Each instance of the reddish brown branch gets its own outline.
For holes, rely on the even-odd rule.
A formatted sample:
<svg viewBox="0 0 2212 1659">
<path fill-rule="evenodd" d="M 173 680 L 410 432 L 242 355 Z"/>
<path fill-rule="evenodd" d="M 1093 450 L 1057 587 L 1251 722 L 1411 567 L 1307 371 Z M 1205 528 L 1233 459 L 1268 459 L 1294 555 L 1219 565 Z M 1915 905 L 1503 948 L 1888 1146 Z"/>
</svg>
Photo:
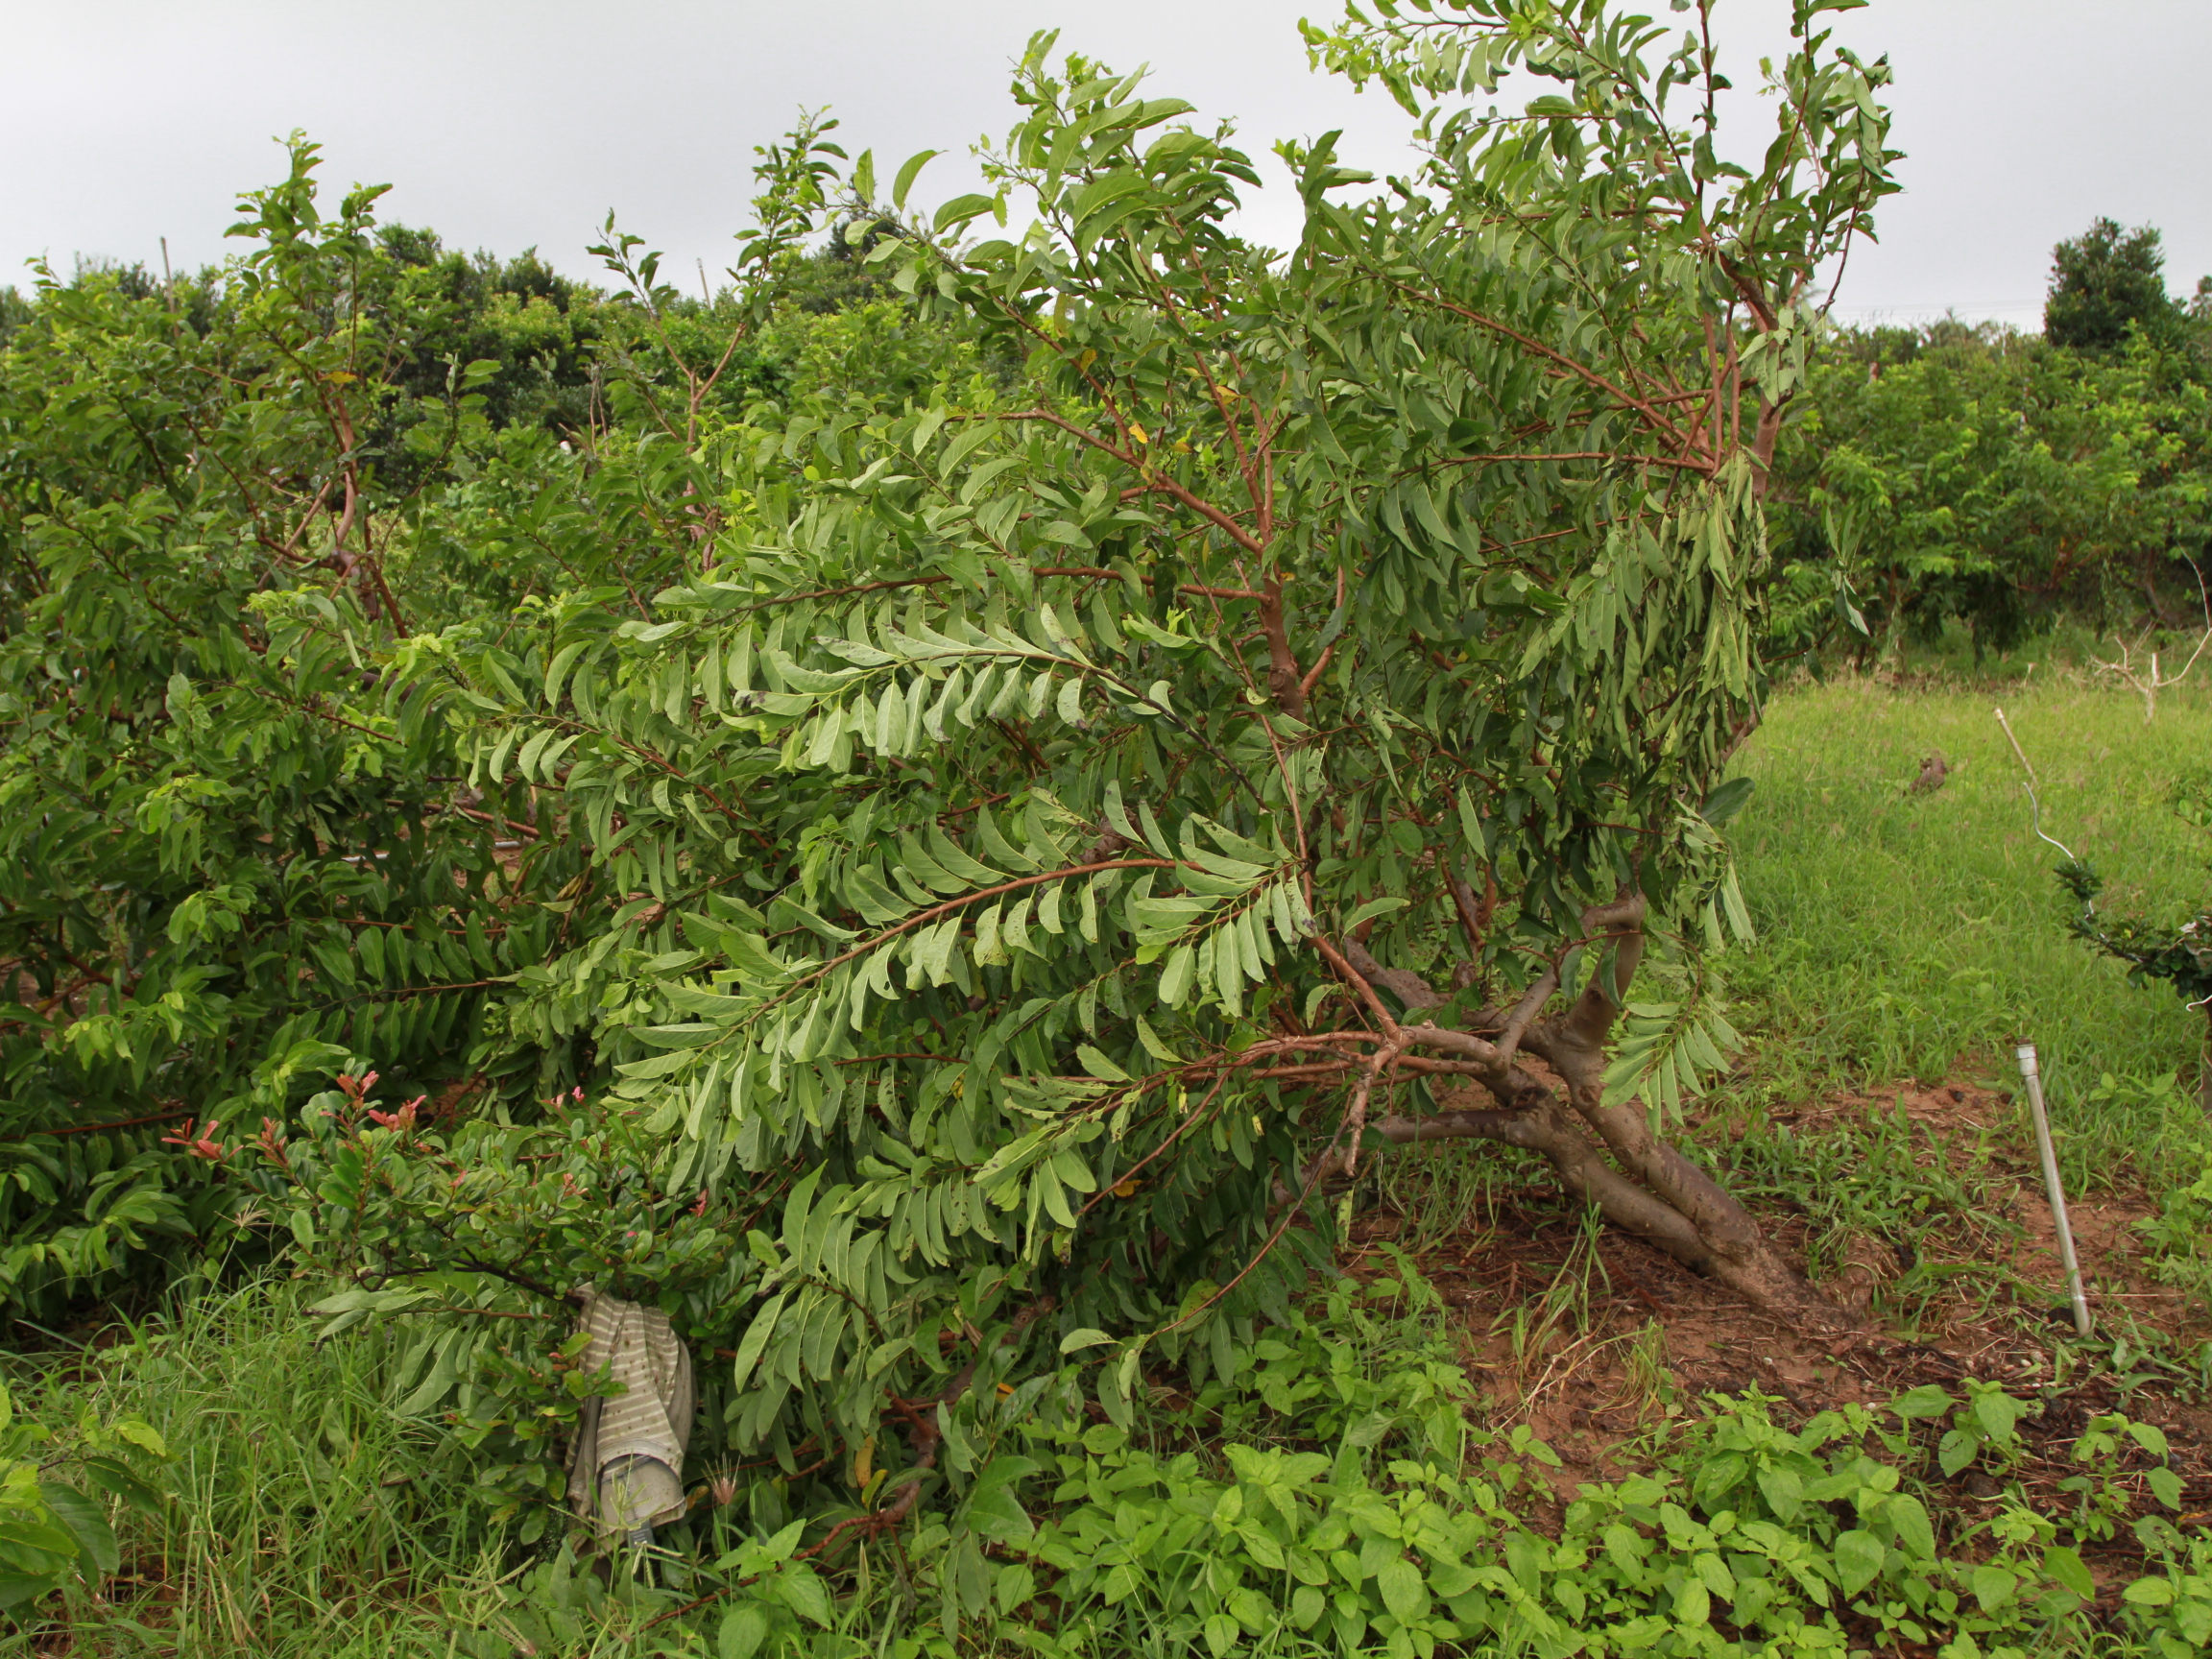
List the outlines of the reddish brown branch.
<svg viewBox="0 0 2212 1659">
<path fill-rule="evenodd" d="M 1595 370 L 1496 319 L 1407 283 L 1390 281 L 1389 285 L 1409 298 L 1432 305 L 1516 343 L 1615 398 L 1618 402 L 1640 413 L 1653 428 L 1673 439 L 1688 453 L 1695 450 L 1695 442 L 1646 399 L 1619 386 Z"/>
<path fill-rule="evenodd" d="M 59 1138 L 114 1132 L 143 1126 L 173 1121 L 193 1117 L 193 1108 L 181 1108 L 130 1118 L 59 1128 L 47 1128 L 29 1131 L 30 1136 Z"/>
</svg>

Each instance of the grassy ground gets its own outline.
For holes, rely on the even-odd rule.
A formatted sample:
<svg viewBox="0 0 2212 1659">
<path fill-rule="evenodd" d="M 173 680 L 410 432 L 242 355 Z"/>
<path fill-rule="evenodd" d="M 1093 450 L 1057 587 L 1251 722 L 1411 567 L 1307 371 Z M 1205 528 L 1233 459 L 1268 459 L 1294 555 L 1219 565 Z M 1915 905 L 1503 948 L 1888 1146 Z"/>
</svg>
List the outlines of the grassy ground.
<svg viewBox="0 0 2212 1659">
<path fill-rule="evenodd" d="M 1847 680 L 1788 691 L 1743 757 L 1759 789 L 1734 827 L 1761 942 L 1730 970 L 1738 1022 L 1753 1040 L 1735 1076 L 1705 1108 L 1700 1145 L 1836 1286 L 1869 1261 L 1874 1311 L 1888 1328 L 1932 1336 L 2081 1413 L 2124 1406 L 2184 1430 L 2200 1395 L 2178 1303 L 2127 1302 L 2143 1250 L 2131 1227 L 2201 1168 L 2206 1128 L 2190 1099 L 2201 1023 L 2161 990 L 2135 989 L 2064 932 L 2068 910 L 1990 708 L 2001 698 L 2041 777 L 2045 830 L 2105 872 L 2111 904 L 2155 904 L 2197 893 L 2209 852 L 2166 807 L 2168 779 L 2212 750 L 2212 702 L 2172 692 L 2149 727 L 2133 700 L 2043 673 L 1999 690 Z M 716 1651 L 716 1626 L 663 1625 L 653 1637 L 560 1563 L 536 1565 L 466 1518 L 464 1464 L 397 1414 L 374 1337 L 313 1345 L 290 1286 L 262 1286 L 201 1303 L 90 1353 L 0 1361 L 19 1403 L 59 1417 L 84 1410 L 144 1417 L 175 1450 L 178 1500 L 167 1527 L 127 1534 L 123 1571 L 100 1601 L 76 1600 L 69 1623 L 0 1637 L 0 1652 L 317 1655 Z M 1619 1445 L 1688 1418 L 1703 1390 L 1760 1387 L 1809 1407 L 1924 1382 L 1921 1373 L 1793 1353 L 1785 1334 L 1746 1334 L 1740 1310 L 1688 1298 L 1650 1253 L 1592 1234 L 1502 1149 L 1458 1146 L 1381 1167 L 1361 1191 L 1365 1275 L 1417 1257 L 1441 1295 L 1419 1340 L 1434 1344 L 1438 1318 L 1498 1416 Z M 2009 1041 L 2024 1035 L 2042 1048 L 2073 1190 L 2109 1199 L 2106 1319 L 2095 1343 L 2074 1343 L 2040 1321 L 2050 1300 L 2025 1134 L 2010 1090 Z M 812 1639 L 821 1651 L 911 1656 L 880 1586 Z M 1214 1651 L 1131 1602 L 1084 1651 L 1106 1659 Z M 1952 767 L 1941 790 L 1904 793 L 1932 751 Z M 1606 1475 L 1601 1452 L 1572 1453 L 1562 1480 Z M 2051 1487 L 2071 1469 L 2066 1441 L 2047 1460 Z M 2044 1465 L 2024 1450 L 2010 1469 L 2031 1483 Z M 720 1638 L 725 1659 L 750 1659 L 742 1633 Z M 1268 1651 L 1334 1651 L 1301 1637 Z M 2053 1633 L 2049 1652 L 2089 1650 Z"/>
<path fill-rule="evenodd" d="M 157 1531 L 125 1529 L 126 1557 L 103 1605 L 78 1607 L 79 1636 L 93 1652 L 204 1654 L 253 1652 L 335 1659 L 393 1652 L 445 1652 L 451 1624 L 484 1600 L 502 1568 L 454 1518 L 466 1509 L 459 1476 L 440 1472 L 433 1430 L 399 1417 L 378 1338 L 316 1346 L 297 1289 L 275 1282 L 184 1304 L 179 1318 L 101 1334 L 102 1347 L 6 1369 L 18 1404 L 62 1421 L 79 1411 L 145 1421 L 173 1451 L 171 1525 Z"/>
<path fill-rule="evenodd" d="M 2173 691 L 2148 726 L 2137 700 L 2046 674 L 2008 687 L 1897 689 L 1859 678 L 1795 688 L 1780 699 L 1743 758 L 1759 788 L 1736 823 L 1746 896 L 1764 939 L 1731 979 L 1760 1037 L 1756 1092 L 1767 1100 L 1798 1100 L 1839 1086 L 1972 1078 L 2017 1082 L 2009 1045 L 2023 1038 L 2036 1043 L 2073 1182 L 2172 1181 L 2185 1169 L 2174 1156 L 2200 1128 L 2194 1112 L 2176 1111 L 2170 1077 L 2193 1089 L 2203 1022 L 2161 988 L 2140 989 L 2065 932 L 2073 904 L 2051 875 L 2061 854 L 2036 836 L 2023 776 L 1992 712 L 2001 702 L 2039 778 L 2043 830 L 2107 877 L 2106 908 L 2170 907 L 2186 916 L 2204 890 L 2212 843 L 2174 815 L 2168 794 L 2176 776 L 2212 755 L 2212 701 Z M 1905 792 L 1929 754 L 1941 754 L 1951 769 L 1942 788 L 1916 796 Z"/>
</svg>

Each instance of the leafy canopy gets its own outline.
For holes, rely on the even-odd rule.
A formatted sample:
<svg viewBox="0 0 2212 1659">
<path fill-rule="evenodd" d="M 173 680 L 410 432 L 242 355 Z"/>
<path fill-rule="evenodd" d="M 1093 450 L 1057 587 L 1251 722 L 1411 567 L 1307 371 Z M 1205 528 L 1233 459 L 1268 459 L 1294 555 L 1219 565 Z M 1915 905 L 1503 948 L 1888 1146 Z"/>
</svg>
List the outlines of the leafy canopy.
<svg viewBox="0 0 2212 1659">
<path fill-rule="evenodd" d="M 987 161 L 990 192 L 910 210 L 918 157 L 878 204 L 872 157 L 842 164 L 816 126 L 770 156 L 715 353 L 699 350 L 643 243 L 610 227 L 600 251 L 629 289 L 605 419 L 565 453 L 534 429 L 491 429 L 455 365 L 445 485 L 391 503 L 354 440 L 406 352 L 402 319 L 363 315 L 347 273 L 374 254 L 364 194 L 319 222 L 305 171 L 261 199 L 238 282 L 268 314 L 264 378 L 220 411 L 250 468 L 179 437 L 165 475 L 121 421 L 102 428 L 130 463 L 100 481 L 100 538 L 48 482 L 23 519 L 49 651 L 95 597 L 123 679 L 101 702 L 19 636 L 12 694 L 50 746 L 12 751 L 17 835 L 73 823 L 80 937 L 108 925 L 94 891 L 141 906 L 116 959 L 165 965 L 19 1051 L 60 1107 L 60 1049 L 156 1076 L 188 1054 L 222 1122 L 177 1138 L 253 1218 L 354 1278 L 337 1318 L 460 1309 L 421 1327 L 420 1409 L 446 1402 L 487 1446 L 579 1395 L 553 1351 L 501 1371 L 580 1277 L 656 1296 L 698 1342 L 728 1347 L 718 1433 L 784 1459 L 913 1427 L 896 1516 L 932 1467 L 969 1478 L 993 1428 L 1073 1363 L 1107 1412 L 1125 1419 L 1147 1353 L 1204 1372 L 1288 1297 L 1330 1236 L 1321 1182 L 1386 1142 L 1473 1133 L 1528 1146 L 1613 1217 L 1751 1292 L 1787 1299 L 1786 1272 L 1743 1213 L 1660 1134 L 1729 1041 L 1702 959 L 1744 924 L 1719 826 L 1743 794 L 1721 778 L 1765 692 L 1767 479 L 1831 266 L 1890 188 L 1882 66 L 1836 48 L 1814 0 L 1794 5 L 1795 50 L 1772 69 L 1777 134 L 1755 170 L 1723 156 L 1704 9 L 1683 33 L 1591 0 L 1406 4 L 1309 37 L 1323 62 L 1385 84 L 1415 114 L 1427 163 L 1382 192 L 1321 141 L 1284 148 L 1306 211 L 1294 249 L 1256 248 L 1230 227 L 1256 169 L 1223 128 L 1039 36 L 1016 75 L 1020 123 Z M 807 231 L 832 219 L 870 227 L 865 267 L 972 354 L 903 397 L 732 409 L 716 394 Z M 343 1047 L 439 1097 L 392 1111 L 354 1080 L 298 1108 L 295 1084 Z M 117 823 L 142 870 L 96 887 Z M 36 415 L 67 403 L 59 358 Z M 149 361 L 173 348 L 134 310 Z M 1534 82 L 1516 114 L 1478 108 Z"/>
<path fill-rule="evenodd" d="M 2132 327 L 2154 339 L 2169 339 L 2179 327 L 2184 310 L 2167 293 L 2161 232 L 2150 226 L 2126 230 L 2113 219 L 2099 217 L 2081 236 L 2060 242 L 2055 249 L 2045 313 L 2045 336 L 2053 345 L 2105 351 L 2124 345 Z"/>
<path fill-rule="evenodd" d="M 625 897 L 606 931 L 517 979 L 509 1027 L 542 1041 L 586 1027 L 659 1152 L 646 1178 L 666 1204 L 742 1217 L 749 1245 L 662 1286 L 701 1332 L 748 1309 L 727 1411 L 740 1444 L 858 1441 L 894 1398 L 960 1398 L 975 1373 L 1109 1347 L 1094 1386 L 1121 1415 L 1147 1347 L 1203 1365 L 1209 1331 L 1283 1307 L 1326 1219 L 1310 1212 L 1323 1149 L 1419 1121 L 1459 1077 L 1528 1106 L 1513 1050 L 1555 990 L 1610 1026 L 1648 926 L 1674 963 L 1723 930 L 1732 901 L 1723 846 L 1702 809 L 1759 703 L 1762 452 L 1801 373 L 1811 276 L 1887 186 L 1873 72 L 1828 53 L 1804 8 L 1805 55 L 1777 76 L 1792 120 L 1759 176 L 1716 160 L 1702 114 L 1677 134 L 1660 100 L 1704 72 L 1704 47 L 1599 7 L 1452 8 L 1457 55 L 1440 67 L 1386 30 L 1357 22 L 1316 49 L 1441 98 L 1534 67 L 1568 86 L 1509 122 L 1439 108 L 1425 178 L 1359 200 L 1330 141 L 1287 150 L 1309 215 L 1299 247 L 1273 254 L 1228 228 L 1250 158 L 1135 81 L 1034 41 L 1015 84 L 1023 114 L 976 194 L 869 254 L 926 308 L 973 321 L 1023 374 L 883 417 L 830 409 L 697 434 L 686 491 L 718 514 L 684 573 L 650 597 L 576 589 L 504 626 L 410 642 L 395 659 L 391 696 L 434 698 L 472 725 L 468 778 L 506 813 L 549 789 L 590 888 Z M 1692 1086 L 1724 1031 L 1690 999 L 1646 1004 L 1628 1070 L 1575 1101 L 1628 1155 L 1678 1179 L 1624 1094 Z M 1021 195 L 1039 205 L 1032 228 L 962 239 Z M 1576 1178 L 1618 1191 L 1582 1142 Z"/>
</svg>

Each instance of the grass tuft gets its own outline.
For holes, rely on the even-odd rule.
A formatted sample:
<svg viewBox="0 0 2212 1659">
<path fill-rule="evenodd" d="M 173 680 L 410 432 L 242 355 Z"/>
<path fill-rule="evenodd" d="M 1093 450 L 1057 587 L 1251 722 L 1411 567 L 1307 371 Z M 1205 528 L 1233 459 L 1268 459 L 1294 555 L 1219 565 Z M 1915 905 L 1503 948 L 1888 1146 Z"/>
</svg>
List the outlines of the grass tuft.
<svg viewBox="0 0 2212 1659">
<path fill-rule="evenodd" d="M 5 1379 L 19 1407 L 35 1414 L 135 1416 L 159 1431 L 175 1457 L 167 1484 L 176 1497 L 165 1527 L 134 1522 L 123 1530 L 124 1565 L 94 1604 L 78 1596 L 66 1618 L 76 1652 L 260 1653 L 316 1659 L 406 1652 L 447 1654 L 453 1626 L 498 1575 L 499 1542 L 470 1528 L 463 1470 L 441 1456 L 434 1426 L 400 1417 L 384 1343 L 377 1335 L 317 1346 L 296 1286 L 264 1280 L 232 1291 L 184 1300 L 172 1315 L 103 1334 L 119 1341 L 64 1355 L 9 1358 Z M 57 1629 L 33 1627 L 0 1643 L 0 1651 L 49 1651 Z"/>
</svg>

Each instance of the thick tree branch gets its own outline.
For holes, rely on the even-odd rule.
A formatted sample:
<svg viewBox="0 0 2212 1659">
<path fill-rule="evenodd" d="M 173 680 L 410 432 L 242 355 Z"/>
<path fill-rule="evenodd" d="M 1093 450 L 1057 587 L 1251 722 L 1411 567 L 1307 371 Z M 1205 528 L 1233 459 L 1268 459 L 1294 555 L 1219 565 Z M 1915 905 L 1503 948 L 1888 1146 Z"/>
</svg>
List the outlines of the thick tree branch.
<svg viewBox="0 0 2212 1659">
<path fill-rule="evenodd" d="M 1344 952 L 1354 968 L 1370 983 L 1381 985 L 1392 992 L 1408 1011 L 1419 1012 L 1444 1005 L 1448 999 L 1433 989 L 1419 975 L 1409 971 L 1384 967 L 1358 940 L 1347 938 Z"/>
</svg>

